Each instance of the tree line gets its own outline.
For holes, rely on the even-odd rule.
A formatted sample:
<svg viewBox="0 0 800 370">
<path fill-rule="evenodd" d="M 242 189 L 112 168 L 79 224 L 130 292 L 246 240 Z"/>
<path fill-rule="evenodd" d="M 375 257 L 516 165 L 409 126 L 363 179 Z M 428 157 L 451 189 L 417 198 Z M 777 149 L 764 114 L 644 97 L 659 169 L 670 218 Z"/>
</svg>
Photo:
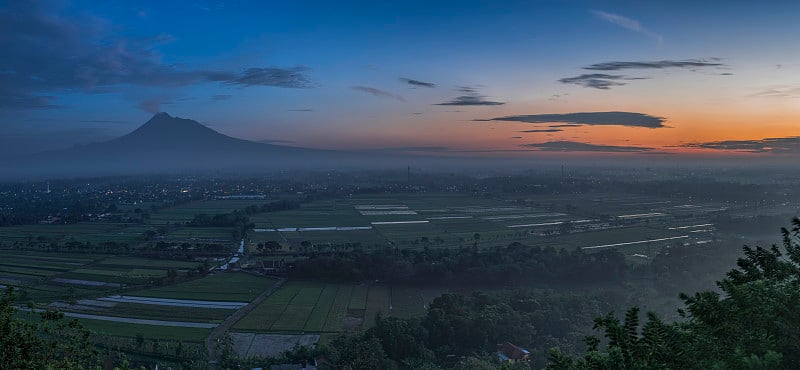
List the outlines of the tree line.
<svg viewBox="0 0 800 370">
<path fill-rule="evenodd" d="M 361 250 L 344 251 L 325 254 L 312 254 L 308 259 L 295 261 L 290 273 L 292 278 L 332 281 L 354 281 L 377 280 L 388 283 L 421 284 L 504 285 L 526 285 L 544 283 L 586 283 L 622 281 L 627 269 L 624 254 L 612 249 L 591 253 L 587 253 L 580 249 L 570 250 L 547 247 L 528 247 L 518 243 L 513 243 L 508 246 L 482 249 L 472 248 L 448 249 L 444 248 L 406 249 L 390 249 L 368 252 Z"/>
</svg>

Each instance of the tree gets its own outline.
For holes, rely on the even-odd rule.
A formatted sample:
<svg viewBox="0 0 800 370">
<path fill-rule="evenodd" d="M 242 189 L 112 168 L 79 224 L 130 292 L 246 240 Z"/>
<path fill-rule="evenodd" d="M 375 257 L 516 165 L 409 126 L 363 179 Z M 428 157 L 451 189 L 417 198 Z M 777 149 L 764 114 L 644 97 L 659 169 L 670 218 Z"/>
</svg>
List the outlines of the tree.
<svg viewBox="0 0 800 370">
<path fill-rule="evenodd" d="M 638 369 L 755 369 L 800 368 L 800 243 L 800 220 L 794 217 L 791 231 L 783 229 L 783 253 L 776 245 L 768 248 L 744 246 L 744 256 L 737 261 L 738 267 L 727 273 L 726 277 L 717 283 L 723 294 L 711 291 L 699 292 L 693 295 L 681 294 L 686 308 L 678 311 L 686 320 L 670 324 L 663 323 L 651 312 L 646 323 L 639 331 L 638 308 L 629 309 L 623 323 L 611 314 L 595 320 L 595 328 L 604 332 L 608 342 L 605 350 L 599 350 L 599 338 L 587 337 L 588 350 L 582 359 L 574 359 L 555 350 L 551 354 L 548 369 L 611 369 L 615 368 Z"/>
<path fill-rule="evenodd" d="M 167 280 L 171 283 L 175 281 L 177 277 L 178 274 L 176 269 L 172 268 L 171 268 L 167 270 L 166 275 Z"/>
<path fill-rule="evenodd" d="M 339 369 L 346 370 L 371 369 L 390 369 L 394 366 L 388 360 L 379 340 L 375 336 L 369 335 L 362 336 L 351 334 L 337 336 L 326 348 L 324 352 L 332 363 Z"/>
<path fill-rule="evenodd" d="M 89 339 L 91 333 L 80 325 L 77 320 L 65 321 L 63 314 L 53 311 L 46 311 L 39 314 L 38 318 L 20 319 L 15 317 L 15 309 L 13 305 L 15 299 L 14 288 L 8 287 L 0 298 L 0 364 L 2 369 L 90 369 L 99 368 L 100 364 L 98 355 Z"/>
</svg>

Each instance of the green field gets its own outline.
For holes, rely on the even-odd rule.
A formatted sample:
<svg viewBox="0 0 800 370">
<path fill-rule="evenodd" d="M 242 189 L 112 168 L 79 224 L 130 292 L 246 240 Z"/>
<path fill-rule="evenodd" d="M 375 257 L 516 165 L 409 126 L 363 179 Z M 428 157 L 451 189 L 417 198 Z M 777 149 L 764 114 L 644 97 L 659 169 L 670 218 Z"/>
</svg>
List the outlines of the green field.
<svg viewBox="0 0 800 370">
<path fill-rule="evenodd" d="M 251 236 L 253 242 L 275 241 L 288 245 L 290 250 L 302 250 L 300 244 L 306 240 L 321 250 L 357 246 L 365 249 L 392 246 L 403 248 L 462 248 L 475 244 L 474 234 L 479 234 L 478 247 L 491 247 L 519 242 L 527 245 L 550 246 L 567 249 L 674 237 L 681 233 L 668 229 L 672 226 L 706 222 L 705 211 L 721 205 L 715 204 L 692 205 L 688 208 L 680 202 L 656 197 L 620 194 L 596 194 L 568 196 L 521 196 L 516 200 L 481 198 L 460 194 L 382 194 L 343 198 L 339 200 L 304 204 L 302 209 L 260 215 L 258 227 L 271 229 L 289 227 L 372 226 L 370 230 L 339 231 L 323 230 L 258 232 Z M 664 246 L 675 242 L 665 241 L 619 246 L 625 253 L 651 255 Z M 378 214 L 362 215 L 361 211 L 390 213 L 396 209 L 413 212 L 417 214 Z M 572 226 L 569 232 L 563 233 L 559 225 L 568 221 Z M 702 235 L 696 233 L 691 240 L 703 240 Z M 402 223 L 406 221 L 416 221 L 419 223 Z"/>
<path fill-rule="evenodd" d="M 144 325 L 125 323 L 88 319 L 78 319 L 85 327 L 101 335 L 133 338 L 140 334 L 146 338 L 151 339 L 176 340 L 195 342 L 202 342 L 210 333 L 211 329 L 195 328 L 171 327 L 148 325 Z"/>
<path fill-rule="evenodd" d="M 115 306 L 101 311 L 93 311 L 70 309 L 65 309 L 69 311 L 109 316 L 156 320 L 194 322 L 200 322 L 219 323 L 232 314 L 234 310 L 168 306 L 139 304 L 135 303 L 117 303 Z"/>
<path fill-rule="evenodd" d="M 681 202 L 642 195 L 613 194 L 558 195 L 516 194 L 512 197 L 492 198 L 467 194 L 406 193 L 346 196 L 303 203 L 299 209 L 256 214 L 249 217 L 257 228 L 274 229 L 287 228 L 372 227 L 367 230 L 300 230 L 250 233 L 247 240 L 251 253 L 259 242 L 275 241 L 284 244 L 283 255 L 252 255 L 249 263 L 280 258 L 286 261 L 306 257 L 294 253 L 309 242 L 318 251 L 352 248 L 366 249 L 391 247 L 416 249 L 431 248 L 489 248 L 519 242 L 527 246 L 550 247 L 570 249 L 689 235 L 689 231 L 670 227 L 706 222 L 707 215 L 720 204 L 685 205 Z M 202 212 L 210 215 L 229 212 L 274 201 L 266 200 L 212 200 L 196 201 L 155 211 L 141 205 L 150 215 L 149 224 L 101 222 L 85 222 L 68 225 L 31 225 L 0 228 L 0 240 L 9 248 L 43 249 L 52 243 L 60 248 L 50 251 L 0 250 L 0 284 L 24 288 L 24 302 L 31 300 L 42 306 L 55 301 L 64 303 L 114 294 L 159 298 L 241 302 L 248 302 L 276 283 L 276 279 L 235 272 L 220 273 L 175 284 L 146 289 L 141 287 L 162 283 L 170 269 L 177 269 L 179 281 L 187 278 L 203 262 L 135 257 L 136 249 L 144 250 L 161 241 L 192 244 L 213 243 L 224 245 L 219 256 L 232 252 L 236 242 L 229 227 L 188 227 L 183 224 Z M 320 333 L 323 343 L 339 332 L 369 328 L 378 312 L 387 316 L 410 317 L 425 315 L 427 304 L 449 289 L 442 287 L 422 287 L 289 281 L 233 326 L 234 331 L 270 333 Z M 133 303 L 120 303 L 97 312 L 78 306 L 67 310 L 111 316 L 174 321 L 220 323 L 234 310 L 148 305 Z M 130 340 L 140 334 L 148 339 L 177 340 L 200 343 L 210 333 L 208 329 L 165 327 L 81 319 L 87 327 L 104 335 Z M 60 249 L 71 241 L 96 244 L 110 241 L 128 243 L 132 250 L 131 255 L 106 255 L 74 253 Z M 682 240 L 625 244 L 615 247 L 631 259 L 653 256 L 664 246 L 684 241 Z M 52 281 L 58 278 L 125 284 L 128 289 L 102 288 Z M 142 237 L 145 231 L 157 229 L 165 234 L 145 243 Z M 562 233 L 559 222 L 571 221 L 572 229 Z M 177 257 L 188 259 L 215 255 L 199 253 Z M 633 215 L 657 213 L 665 215 L 653 217 L 629 217 Z M 692 234 L 692 241 L 701 240 L 703 233 Z M 393 209 L 398 209 L 409 214 L 393 214 Z M 405 221 L 425 221 L 420 223 L 401 223 Z"/>
<path fill-rule="evenodd" d="M 405 317 L 424 312 L 423 304 L 411 298 L 402 297 L 393 302 L 393 310 L 389 310 L 390 289 L 384 285 L 318 283 L 299 281 L 290 281 L 269 297 L 253 311 L 234 325 L 233 330 L 275 333 L 332 333 L 373 326 L 375 316 L 379 313 L 386 315 L 396 315 Z M 401 289 L 403 294 L 413 297 L 433 298 L 434 291 L 441 293 L 442 289 L 420 289 L 409 287 Z"/>
<path fill-rule="evenodd" d="M 127 295 L 146 297 L 200 300 L 246 302 L 251 300 L 274 284 L 276 280 L 272 278 L 261 277 L 243 273 L 217 273 L 210 276 L 173 285 L 139 291 L 127 292 Z"/>
<path fill-rule="evenodd" d="M 23 244 L 54 241 L 64 243 L 72 241 L 97 243 L 108 242 L 114 242 L 127 243 L 131 245 L 137 244 L 142 233 L 151 228 L 146 225 L 122 223 L 88 222 L 73 224 L 32 225 L 16 226 L 8 226 L 0 228 L 0 238 L 3 242 L 12 244 L 16 242 Z"/>
<path fill-rule="evenodd" d="M 227 242 L 233 242 L 233 238 L 231 233 L 232 229 L 227 227 L 188 227 L 182 226 L 169 231 L 165 237 L 165 241 L 176 241 L 180 242 L 185 241 L 204 241 Z"/>
<path fill-rule="evenodd" d="M 227 199 L 217 200 L 212 199 L 206 200 L 196 201 L 152 212 L 149 220 L 151 224 L 181 223 L 191 221 L 197 214 L 206 214 L 210 215 L 228 213 L 245 208 L 252 205 L 260 205 L 275 201 L 270 199 L 258 200 L 233 200 Z"/>
<path fill-rule="evenodd" d="M 255 223 L 257 228 L 314 227 L 359 226 L 369 226 L 369 220 L 360 214 L 345 200 L 326 200 L 309 203 L 305 203 L 298 209 L 257 214 L 251 217 L 251 221 Z"/>
</svg>

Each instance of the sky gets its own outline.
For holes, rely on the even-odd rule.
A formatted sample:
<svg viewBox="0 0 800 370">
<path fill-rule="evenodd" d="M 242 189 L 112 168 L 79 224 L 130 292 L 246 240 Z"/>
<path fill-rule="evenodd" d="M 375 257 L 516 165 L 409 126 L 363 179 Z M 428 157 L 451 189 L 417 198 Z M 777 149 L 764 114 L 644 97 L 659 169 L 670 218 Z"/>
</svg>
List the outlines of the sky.
<svg viewBox="0 0 800 370">
<path fill-rule="evenodd" d="M 741 2 L 737 1 L 366 1 L 362 2 L 266 1 L 18 1 L 0 1 L 0 157 L 105 140 L 128 133 L 160 111 L 199 122 L 230 136 L 273 144 L 332 149 L 378 149 L 447 156 L 535 156 L 539 155 L 598 156 L 706 155 L 711 156 L 800 156 L 800 49 L 795 46 L 800 33 L 800 1 Z"/>
</svg>

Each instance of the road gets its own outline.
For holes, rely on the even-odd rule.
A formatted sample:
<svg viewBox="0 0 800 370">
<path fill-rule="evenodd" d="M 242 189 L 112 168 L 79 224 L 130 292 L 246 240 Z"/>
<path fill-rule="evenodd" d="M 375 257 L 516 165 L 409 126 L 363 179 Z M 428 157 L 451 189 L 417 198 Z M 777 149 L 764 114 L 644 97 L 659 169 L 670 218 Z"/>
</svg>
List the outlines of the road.
<svg viewBox="0 0 800 370">
<path fill-rule="evenodd" d="M 214 328 L 206 341 L 210 369 L 215 370 L 218 359 L 216 349 L 216 345 L 221 336 L 226 332 L 238 321 L 250 312 L 278 289 L 286 282 L 287 278 L 281 278 L 272 286 L 263 292 L 247 305 L 236 311 L 223 322 Z"/>
</svg>

